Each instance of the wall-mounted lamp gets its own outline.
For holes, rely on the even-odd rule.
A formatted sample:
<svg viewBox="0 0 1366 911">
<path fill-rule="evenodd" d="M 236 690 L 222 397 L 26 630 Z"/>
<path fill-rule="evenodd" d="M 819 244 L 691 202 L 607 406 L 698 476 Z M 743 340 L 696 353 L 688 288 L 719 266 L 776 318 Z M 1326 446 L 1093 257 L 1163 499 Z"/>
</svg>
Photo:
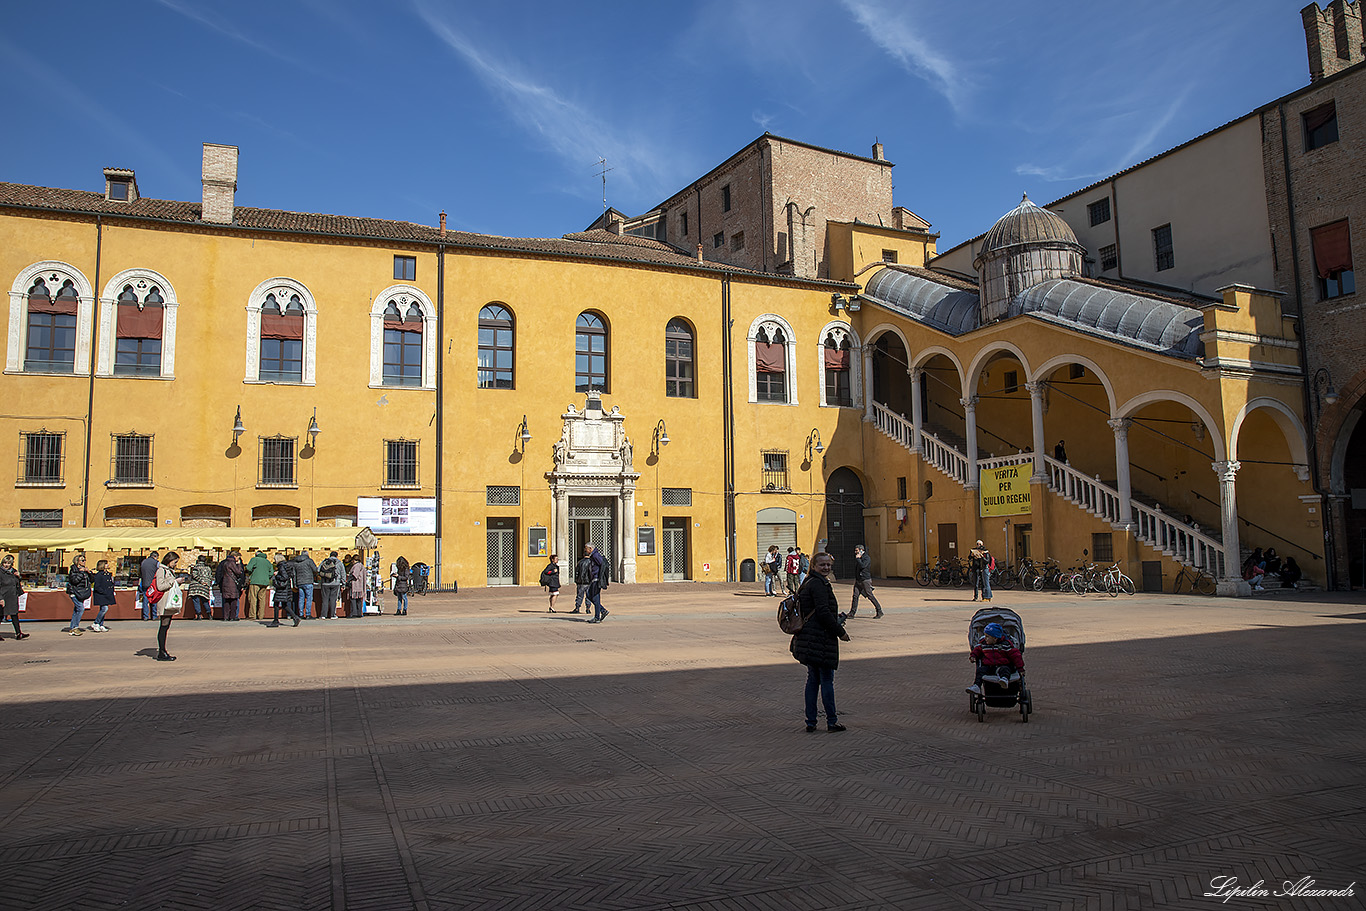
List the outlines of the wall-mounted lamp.
<svg viewBox="0 0 1366 911">
<path fill-rule="evenodd" d="M 1327 367 L 1321 367 L 1313 373 L 1312 386 L 1314 398 L 1318 404 L 1318 411 L 1321 415 L 1322 405 L 1332 406 L 1338 401 L 1339 396 L 1331 378 L 1331 373 Z"/>
<path fill-rule="evenodd" d="M 313 413 L 307 432 L 310 438 L 310 446 L 316 449 L 316 441 L 317 437 L 320 432 L 320 428 L 316 419 L 316 406 Z"/>
<path fill-rule="evenodd" d="M 667 432 L 664 419 L 661 418 L 654 429 L 652 451 L 653 455 L 658 455 L 664 446 L 668 445 L 670 441 Z"/>
<path fill-rule="evenodd" d="M 813 428 L 808 436 L 806 443 L 806 452 L 808 461 L 814 461 L 814 456 L 823 453 L 824 447 L 817 428 Z"/>
<path fill-rule="evenodd" d="M 522 421 L 518 429 L 516 445 L 517 450 L 524 453 L 526 448 L 527 443 L 531 440 L 532 436 L 529 431 L 527 416 L 524 414 Z"/>
<path fill-rule="evenodd" d="M 860 310 L 860 304 L 856 296 L 851 296 L 847 299 L 837 292 L 831 294 L 831 301 L 836 311 L 841 311 L 856 312 Z"/>
<path fill-rule="evenodd" d="M 240 405 L 238 405 L 236 412 L 234 424 L 232 431 L 233 435 L 233 446 L 237 447 L 240 436 L 246 431 L 242 421 Z"/>
</svg>

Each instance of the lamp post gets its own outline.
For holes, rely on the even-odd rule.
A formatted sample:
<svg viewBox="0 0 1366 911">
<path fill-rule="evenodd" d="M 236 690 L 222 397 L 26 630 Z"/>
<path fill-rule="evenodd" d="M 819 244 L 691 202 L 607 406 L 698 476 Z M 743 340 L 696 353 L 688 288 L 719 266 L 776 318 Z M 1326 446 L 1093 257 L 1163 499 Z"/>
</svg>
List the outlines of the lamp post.
<svg viewBox="0 0 1366 911">
<path fill-rule="evenodd" d="M 1319 367 L 1313 375 L 1311 386 L 1314 394 L 1312 400 L 1316 405 L 1316 418 L 1321 415 L 1323 405 L 1333 406 L 1338 401 L 1339 396 L 1331 378 L 1331 374 L 1328 367 Z"/>
<path fill-rule="evenodd" d="M 653 431 L 652 454 L 658 456 L 664 446 L 667 446 L 670 442 L 665 425 L 664 419 L 660 419 Z"/>
<path fill-rule="evenodd" d="M 233 436 L 233 448 L 237 447 L 240 436 L 246 431 L 241 416 L 241 409 L 239 404 L 236 410 L 234 425 L 232 430 Z"/>
<path fill-rule="evenodd" d="M 524 453 L 526 448 L 527 443 L 531 440 L 532 436 L 530 432 L 526 415 L 525 413 L 517 431 L 517 437 L 515 447 L 516 451 Z"/>
<path fill-rule="evenodd" d="M 808 436 L 806 443 L 806 452 L 808 462 L 814 462 L 814 456 L 823 453 L 824 447 L 819 432 L 818 428 L 813 428 Z"/>
<path fill-rule="evenodd" d="M 310 438 L 310 447 L 316 449 L 316 443 L 317 437 L 321 431 L 316 418 L 316 408 L 315 406 L 307 432 Z"/>
</svg>

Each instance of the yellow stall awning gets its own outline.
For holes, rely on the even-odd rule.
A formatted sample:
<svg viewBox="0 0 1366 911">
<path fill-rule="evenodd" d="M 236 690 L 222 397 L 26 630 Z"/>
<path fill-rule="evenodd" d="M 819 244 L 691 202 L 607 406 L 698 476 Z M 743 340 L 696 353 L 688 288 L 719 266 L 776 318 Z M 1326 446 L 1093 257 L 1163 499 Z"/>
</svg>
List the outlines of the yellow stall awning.
<svg viewBox="0 0 1366 911">
<path fill-rule="evenodd" d="M 338 550 L 378 547 L 378 540 L 368 527 L 302 527 L 269 528 L 257 527 L 148 528 L 134 527 L 76 528 L 0 528 L 0 549 L 9 550 L 56 549 L 101 552 L 124 550 L 211 549 L 255 549 Z"/>
</svg>

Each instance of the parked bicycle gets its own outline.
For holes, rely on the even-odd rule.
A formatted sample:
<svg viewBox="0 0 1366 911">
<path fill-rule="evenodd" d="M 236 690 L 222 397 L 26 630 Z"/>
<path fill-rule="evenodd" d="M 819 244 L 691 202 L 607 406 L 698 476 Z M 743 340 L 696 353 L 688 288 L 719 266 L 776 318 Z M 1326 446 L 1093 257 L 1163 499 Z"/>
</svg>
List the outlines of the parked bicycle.
<svg viewBox="0 0 1366 911">
<path fill-rule="evenodd" d="M 1052 558 L 1045 558 L 1042 565 L 1035 566 L 1032 577 L 1031 586 L 1035 591 L 1041 591 L 1045 588 L 1062 590 L 1064 586 L 1062 581 L 1063 571 L 1058 561 Z"/>
<path fill-rule="evenodd" d="M 1182 592 L 1184 587 L 1188 587 L 1191 592 L 1206 595 L 1212 595 L 1216 589 L 1216 581 L 1214 577 L 1202 568 L 1196 568 L 1183 565 L 1173 582 L 1173 592 L 1178 594 Z"/>
<path fill-rule="evenodd" d="M 1121 593 L 1128 595 L 1134 594 L 1136 589 L 1132 580 L 1120 570 L 1119 563 L 1116 562 L 1102 573 L 1104 588 L 1112 597 L 1117 597 Z"/>
</svg>

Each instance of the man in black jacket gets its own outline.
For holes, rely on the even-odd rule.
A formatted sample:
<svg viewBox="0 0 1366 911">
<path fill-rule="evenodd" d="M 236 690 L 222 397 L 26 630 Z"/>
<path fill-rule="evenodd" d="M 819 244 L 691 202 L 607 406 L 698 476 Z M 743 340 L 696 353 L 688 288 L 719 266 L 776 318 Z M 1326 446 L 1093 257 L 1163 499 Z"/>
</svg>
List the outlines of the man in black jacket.
<svg viewBox="0 0 1366 911">
<path fill-rule="evenodd" d="M 587 603 L 594 607 L 594 617 L 587 622 L 594 623 L 602 622 L 609 613 L 601 604 L 601 591 L 610 577 L 606 558 L 593 544 L 586 542 L 584 548 L 584 554 L 576 566 L 576 584 L 588 586 L 586 594 Z"/>
<path fill-rule="evenodd" d="M 854 551 L 856 566 L 852 603 L 847 617 L 851 618 L 855 616 L 860 594 L 873 603 L 876 610 L 874 619 L 882 618 L 883 612 L 879 602 L 873 594 L 871 566 L 871 560 L 863 545 L 856 545 Z"/>
<path fill-rule="evenodd" d="M 833 571 L 834 559 L 830 554 L 821 552 L 812 559 L 812 573 L 798 593 L 798 606 L 804 621 L 802 627 L 792 638 L 790 649 L 795 658 L 808 668 L 805 696 L 806 732 L 816 731 L 817 713 L 817 691 L 820 691 L 826 714 L 828 732 L 840 732 L 847 729 L 838 723 L 833 690 L 833 675 L 838 666 L 840 640 L 850 641 L 837 614 L 837 603 L 829 578 Z"/>
</svg>

